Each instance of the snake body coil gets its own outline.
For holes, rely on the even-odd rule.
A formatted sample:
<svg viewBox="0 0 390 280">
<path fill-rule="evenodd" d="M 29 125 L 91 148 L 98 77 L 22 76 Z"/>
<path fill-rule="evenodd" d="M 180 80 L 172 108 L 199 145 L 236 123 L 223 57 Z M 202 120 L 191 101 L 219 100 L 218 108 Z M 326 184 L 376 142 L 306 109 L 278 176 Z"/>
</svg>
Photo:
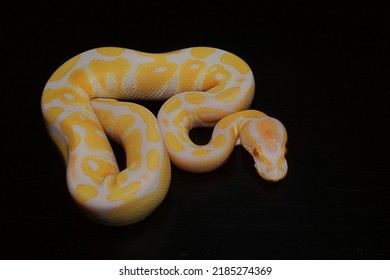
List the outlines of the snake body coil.
<svg viewBox="0 0 390 280">
<path fill-rule="evenodd" d="M 42 111 L 51 137 L 61 152 L 66 162 L 68 187 L 71 195 L 79 207 L 92 219 L 107 225 L 122 225 L 134 223 L 147 217 L 164 199 L 170 184 L 170 160 L 180 168 L 193 172 L 206 172 L 218 168 L 228 159 L 235 145 L 240 144 L 254 156 L 256 170 L 265 180 L 276 181 L 281 179 L 287 174 L 287 164 L 285 159 L 287 136 L 284 126 L 277 120 L 255 110 L 247 110 L 252 102 L 254 91 L 254 79 L 250 67 L 237 56 L 219 49 L 203 47 L 194 47 L 166 53 L 146 53 L 128 49 L 108 47 L 94 49 L 73 57 L 56 70 L 45 86 L 42 97 Z M 215 126 L 210 142 L 205 145 L 196 145 L 190 140 L 189 131 L 198 126 Z M 107 135 L 123 145 L 126 155 L 126 168 L 120 172 Z M 152 113 L 140 105 L 118 100 L 167 100 L 161 108 L 156 119 Z"/>
</svg>

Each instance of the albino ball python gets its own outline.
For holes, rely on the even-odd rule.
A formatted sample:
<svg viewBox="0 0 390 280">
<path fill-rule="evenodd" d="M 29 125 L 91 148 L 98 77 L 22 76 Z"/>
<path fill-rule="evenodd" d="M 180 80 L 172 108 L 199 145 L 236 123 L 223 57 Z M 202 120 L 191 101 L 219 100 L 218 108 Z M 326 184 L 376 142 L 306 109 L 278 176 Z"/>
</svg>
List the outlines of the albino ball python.
<svg viewBox="0 0 390 280">
<path fill-rule="evenodd" d="M 250 67 L 237 56 L 219 49 L 204 47 L 194 47 L 166 53 L 148 53 L 121 48 L 107 47 L 89 50 L 70 59 L 54 72 L 45 86 L 42 97 L 42 111 L 51 137 L 64 157 L 67 167 L 67 181 L 70 194 L 84 213 L 97 222 L 108 225 L 126 225 L 142 220 L 152 212 L 165 197 L 170 183 L 170 160 L 178 167 L 191 172 L 206 172 L 218 168 L 228 159 L 235 145 L 240 144 L 253 156 L 257 171 L 265 180 L 274 181 L 282 179 L 287 174 L 287 163 L 285 159 L 287 136 L 284 126 L 277 120 L 255 110 L 248 110 L 254 96 L 254 79 Z M 210 142 L 205 145 L 196 145 L 190 139 L 189 132 L 193 127 L 215 126 Z M 120 171 L 106 134 L 123 145 L 126 155 L 126 168 Z M 156 119 L 152 113 L 139 105 L 118 100 L 167 100 L 161 108 Z"/>
</svg>

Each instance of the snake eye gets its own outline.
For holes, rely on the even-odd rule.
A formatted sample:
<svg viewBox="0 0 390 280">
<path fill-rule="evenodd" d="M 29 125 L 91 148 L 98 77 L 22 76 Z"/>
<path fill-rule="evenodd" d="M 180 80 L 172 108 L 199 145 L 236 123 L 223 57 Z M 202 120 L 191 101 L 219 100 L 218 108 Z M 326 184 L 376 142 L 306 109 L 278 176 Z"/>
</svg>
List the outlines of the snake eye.
<svg viewBox="0 0 390 280">
<path fill-rule="evenodd" d="M 259 155 L 258 149 L 256 148 L 254 148 L 252 152 L 252 153 L 254 157 L 258 157 Z"/>
</svg>

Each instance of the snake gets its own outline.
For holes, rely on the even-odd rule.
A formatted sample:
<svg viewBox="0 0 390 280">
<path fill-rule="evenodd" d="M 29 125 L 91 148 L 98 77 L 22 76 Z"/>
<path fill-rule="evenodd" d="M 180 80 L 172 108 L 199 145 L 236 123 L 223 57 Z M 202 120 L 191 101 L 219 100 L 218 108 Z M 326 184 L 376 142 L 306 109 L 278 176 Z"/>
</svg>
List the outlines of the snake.
<svg viewBox="0 0 390 280">
<path fill-rule="evenodd" d="M 221 49 L 209 47 L 192 47 L 168 52 L 152 53 L 118 47 L 100 47 L 83 52 L 73 57 L 60 66 L 49 78 L 43 90 L 41 101 L 41 109 L 48 133 L 64 159 L 68 190 L 74 202 L 86 216 L 100 224 L 116 226 L 133 224 L 146 218 L 159 206 L 167 194 L 171 180 L 171 163 L 183 170 L 196 173 L 210 172 L 222 166 L 230 156 L 235 146 L 242 145 L 253 157 L 257 173 L 266 180 L 273 182 L 283 179 L 287 173 L 286 149 L 287 137 L 286 129 L 280 121 L 250 107 L 254 97 L 255 85 L 253 72 L 247 63 L 235 54 Z M 209 143 L 201 145 L 194 143 L 190 137 L 190 131 L 197 127 L 213 127 Z M 126 156 L 126 167 L 120 170 L 110 143 L 110 139 L 122 145 Z M 148 109 L 138 104 L 140 100 L 159 101 L 163 103 L 156 116 Z"/>
</svg>

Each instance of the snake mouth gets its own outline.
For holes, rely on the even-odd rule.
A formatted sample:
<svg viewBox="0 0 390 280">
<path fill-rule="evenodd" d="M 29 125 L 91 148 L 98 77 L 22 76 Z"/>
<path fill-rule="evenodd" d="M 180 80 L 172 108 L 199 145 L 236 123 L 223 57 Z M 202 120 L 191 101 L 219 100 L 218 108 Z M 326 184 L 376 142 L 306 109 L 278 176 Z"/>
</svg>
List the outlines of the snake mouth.
<svg viewBox="0 0 390 280">
<path fill-rule="evenodd" d="M 280 168 L 279 167 L 274 165 L 272 166 L 268 166 L 264 163 L 261 161 L 257 159 L 255 159 L 255 167 L 258 174 L 264 179 L 271 182 L 276 182 L 281 180 L 286 176 L 288 167 L 287 166 L 287 161 L 284 159 L 282 164 Z"/>
</svg>

